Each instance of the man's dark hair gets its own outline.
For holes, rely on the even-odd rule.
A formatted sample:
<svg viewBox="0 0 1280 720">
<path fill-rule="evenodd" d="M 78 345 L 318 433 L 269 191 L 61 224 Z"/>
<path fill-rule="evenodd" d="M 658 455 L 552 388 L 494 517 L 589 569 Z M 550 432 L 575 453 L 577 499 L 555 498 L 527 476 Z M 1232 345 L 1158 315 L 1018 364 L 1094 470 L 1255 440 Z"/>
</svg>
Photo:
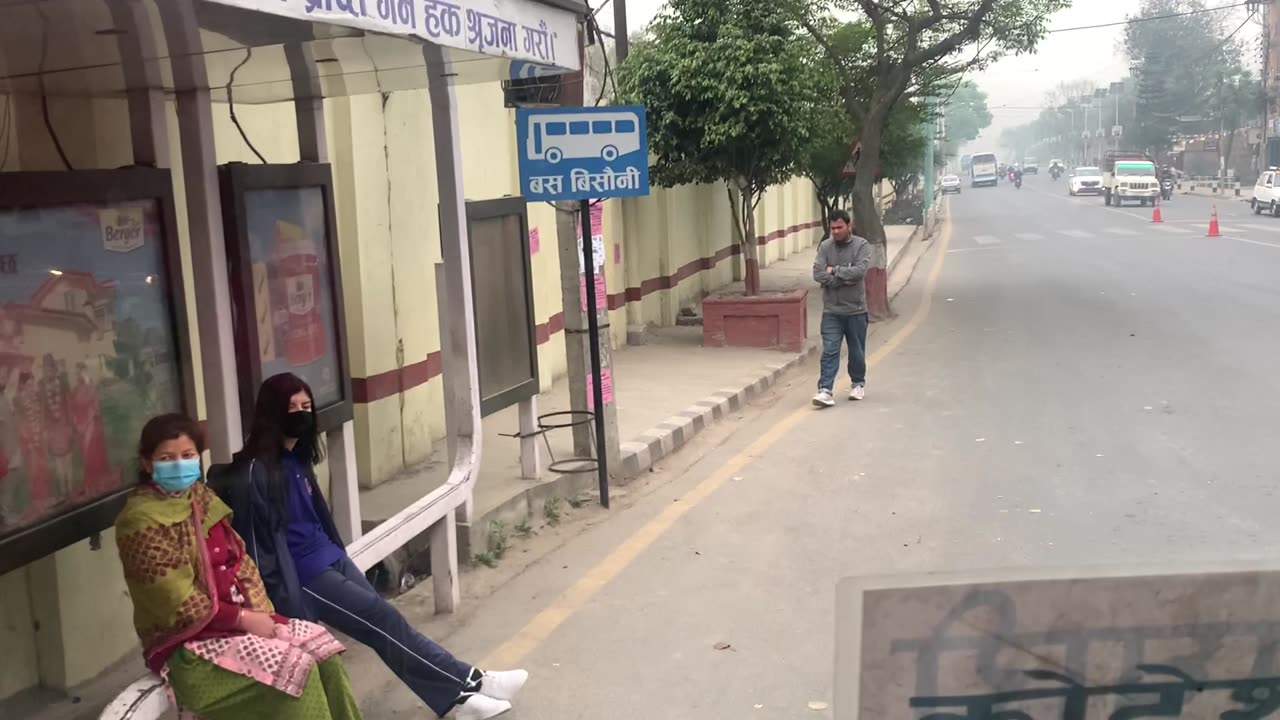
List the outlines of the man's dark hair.
<svg viewBox="0 0 1280 720">
<path fill-rule="evenodd" d="M 841 221 L 849 225 L 852 225 L 851 215 L 844 209 L 833 209 L 828 216 L 828 222 Z"/>
</svg>

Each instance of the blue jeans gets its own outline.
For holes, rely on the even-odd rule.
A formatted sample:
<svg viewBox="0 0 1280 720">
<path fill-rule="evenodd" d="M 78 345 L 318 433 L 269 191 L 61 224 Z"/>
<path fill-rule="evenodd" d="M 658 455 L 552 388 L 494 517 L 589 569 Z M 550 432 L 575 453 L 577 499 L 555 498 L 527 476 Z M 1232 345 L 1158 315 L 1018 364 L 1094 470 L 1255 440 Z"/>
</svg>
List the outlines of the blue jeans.
<svg viewBox="0 0 1280 720">
<path fill-rule="evenodd" d="M 454 657 L 446 650 L 411 627 L 397 609 L 379 595 L 354 563 L 345 556 L 311 581 L 303 590 L 309 595 L 321 621 L 374 650 L 393 673 L 439 716 L 443 717 L 453 708 L 473 668 Z"/>
<path fill-rule="evenodd" d="M 853 385 L 864 385 L 866 370 L 865 349 L 868 324 L 868 315 L 864 313 L 844 315 L 840 314 L 824 313 L 821 322 L 821 332 L 823 347 L 820 363 L 820 379 L 818 385 L 819 390 L 833 390 L 834 382 L 839 368 L 842 341 L 846 341 L 849 347 L 848 370 Z"/>
</svg>

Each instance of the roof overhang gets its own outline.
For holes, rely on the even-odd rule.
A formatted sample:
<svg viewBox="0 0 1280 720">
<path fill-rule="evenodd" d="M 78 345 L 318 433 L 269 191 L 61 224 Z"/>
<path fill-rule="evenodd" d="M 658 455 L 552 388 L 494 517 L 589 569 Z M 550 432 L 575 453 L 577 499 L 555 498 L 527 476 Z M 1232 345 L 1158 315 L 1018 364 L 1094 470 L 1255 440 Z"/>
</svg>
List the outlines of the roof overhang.
<svg viewBox="0 0 1280 720">
<path fill-rule="evenodd" d="M 168 39 L 176 37 L 174 5 L 187 4 L 194 31 L 207 72 L 207 86 L 216 100 L 224 100 L 234 77 L 234 98 L 237 103 L 266 103 L 295 98 L 297 57 L 305 57 L 315 93 L 329 97 L 425 88 L 428 80 L 421 47 L 429 41 L 444 48 L 447 74 L 457 83 L 491 82 L 536 74 L 566 73 L 579 69 L 577 26 L 587 7 L 573 0 L 203 0 L 0 0 L 0 92 L 35 95 L 113 97 L 144 88 L 169 92 L 190 89 L 174 78 L 172 50 Z"/>
</svg>

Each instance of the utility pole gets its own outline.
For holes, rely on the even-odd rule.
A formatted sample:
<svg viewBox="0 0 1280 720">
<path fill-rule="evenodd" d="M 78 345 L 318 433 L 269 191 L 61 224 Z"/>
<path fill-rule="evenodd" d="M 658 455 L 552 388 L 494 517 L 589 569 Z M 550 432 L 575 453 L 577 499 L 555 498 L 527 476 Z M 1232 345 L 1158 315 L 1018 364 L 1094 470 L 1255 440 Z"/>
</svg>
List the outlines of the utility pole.
<svg viewBox="0 0 1280 720">
<path fill-rule="evenodd" d="M 1223 73 L 1219 70 L 1218 77 L 1218 107 L 1219 123 L 1217 149 L 1219 164 L 1219 183 L 1218 187 L 1222 187 L 1226 180 L 1225 163 L 1225 157 L 1223 153 L 1225 122 L 1224 79 Z"/>
<path fill-rule="evenodd" d="M 577 423 L 573 426 L 574 455 L 578 458 L 592 457 L 615 473 L 621 467 L 616 405 L 613 399 L 612 353 L 607 302 L 595 302 L 596 295 L 588 285 L 599 287 L 605 283 L 605 267 L 602 242 L 600 258 L 593 251 L 594 242 L 582 240 L 583 235 L 595 239 L 597 222 L 603 226 L 602 208 L 598 206 L 593 214 L 586 201 L 561 201 L 556 204 L 556 232 L 561 281 L 561 296 L 564 318 L 564 336 L 571 410 L 594 413 L 593 424 Z M 586 28 L 579 36 L 579 51 L 583 69 L 579 74 L 563 76 L 560 106 L 577 107 L 585 104 L 585 89 L 590 70 L 586 62 Z M 601 387 L 596 387 L 592 377 L 595 365 L 600 367 Z M 605 484 L 601 483 L 601 504 L 608 506 Z M 604 453 L 599 453 L 597 445 L 602 434 Z M 603 396 L 603 408 L 596 404 L 595 395 Z M 601 388 L 609 388 L 607 398 Z"/>
<path fill-rule="evenodd" d="M 629 54 L 629 35 L 626 11 L 626 0 L 612 0 L 614 7 L 614 34 L 616 61 L 620 65 Z"/>
<path fill-rule="evenodd" d="M 1262 72 L 1260 80 L 1260 87 L 1262 110 L 1262 135 L 1256 164 L 1259 174 L 1263 173 L 1270 165 L 1268 151 L 1271 135 L 1269 112 L 1270 106 L 1270 58 L 1272 22 L 1269 2 L 1264 2 L 1261 7 L 1263 22 L 1262 45 L 1263 45 Z"/>
<path fill-rule="evenodd" d="M 922 222 L 927 225 L 929 215 L 933 207 L 934 187 L 934 148 L 936 140 L 936 129 L 934 113 L 930 111 L 931 99 L 925 98 L 926 117 L 925 134 L 926 139 L 925 156 Z"/>
</svg>

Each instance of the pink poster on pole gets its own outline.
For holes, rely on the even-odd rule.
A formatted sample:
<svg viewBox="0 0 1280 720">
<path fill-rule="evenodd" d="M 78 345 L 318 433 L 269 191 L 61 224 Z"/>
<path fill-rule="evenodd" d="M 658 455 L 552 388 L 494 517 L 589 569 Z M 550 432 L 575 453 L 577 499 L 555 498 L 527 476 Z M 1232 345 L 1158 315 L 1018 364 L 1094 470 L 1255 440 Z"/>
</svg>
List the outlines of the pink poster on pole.
<svg viewBox="0 0 1280 720">
<path fill-rule="evenodd" d="M 608 298 L 606 282 L 604 274 L 602 272 L 595 275 L 596 303 L 597 310 L 608 309 Z M 587 298 L 586 278 L 585 274 L 580 274 L 580 292 L 581 308 L 585 313 L 588 309 Z"/>
<path fill-rule="evenodd" d="M 601 390 L 603 402 L 607 405 L 614 403 L 614 397 L 611 368 L 603 368 L 601 372 Z M 594 411 L 594 384 L 592 375 L 588 373 L 586 377 L 587 393 L 587 403 L 588 411 Z"/>
<path fill-rule="evenodd" d="M 590 213 L 593 236 L 603 235 L 603 202 L 600 201 L 590 206 Z"/>
<path fill-rule="evenodd" d="M 539 253 L 540 247 L 540 232 L 538 228 L 534 227 L 529 232 L 529 246 L 531 255 Z"/>
</svg>

